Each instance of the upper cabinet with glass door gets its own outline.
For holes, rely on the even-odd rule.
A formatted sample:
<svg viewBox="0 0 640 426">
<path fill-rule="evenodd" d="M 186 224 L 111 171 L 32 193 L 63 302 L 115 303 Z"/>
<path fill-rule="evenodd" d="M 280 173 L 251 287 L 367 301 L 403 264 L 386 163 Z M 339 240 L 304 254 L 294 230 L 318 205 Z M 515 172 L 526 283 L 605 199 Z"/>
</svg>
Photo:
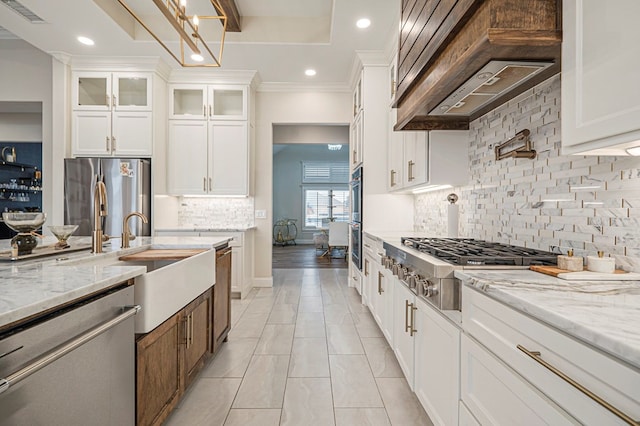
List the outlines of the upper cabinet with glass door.
<svg viewBox="0 0 640 426">
<path fill-rule="evenodd" d="M 247 86 L 175 84 L 170 86 L 170 119 L 208 120 L 247 120 Z"/>
<path fill-rule="evenodd" d="M 95 111 L 152 111 L 152 74 L 146 73 L 124 72 L 120 73 L 100 72 L 74 72 L 72 105 L 74 110 Z"/>
</svg>

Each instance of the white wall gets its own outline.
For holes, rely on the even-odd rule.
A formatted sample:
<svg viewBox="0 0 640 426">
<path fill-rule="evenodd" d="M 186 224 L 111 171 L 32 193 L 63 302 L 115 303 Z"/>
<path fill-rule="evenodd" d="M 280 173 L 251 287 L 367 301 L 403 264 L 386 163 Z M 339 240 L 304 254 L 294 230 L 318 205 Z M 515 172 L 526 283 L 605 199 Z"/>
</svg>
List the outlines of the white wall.
<svg viewBox="0 0 640 426">
<path fill-rule="evenodd" d="M 284 148 L 274 155 L 273 164 L 273 210 L 272 225 L 279 219 L 288 218 L 297 219 L 298 237 L 295 242 L 302 243 L 311 243 L 315 230 L 304 232 L 302 173 L 302 161 L 322 161 L 341 162 L 349 163 L 349 150 L 347 144 L 339 151 L 329 151 L 326 144 L 321 145 L 303 144 L 294 144 L 284 145 Z M 345 125 L 347 140 L 341 143 L 348 143 L 348 129 Z"/>
<path fill-rule="evenodd" d="M 17 142 L 42 142 L 42 113 L 0 113 L 0 141 Z"/>
<path fill-rule="evenodd" d="M 346 92 L 257 92 L 256 97 L 256 129 L 255 164 L 255 210 L 263 209 L 267 211 L 267 219 L 256 219 L 255 248 L 255 286 L 272 286 L 272 232 L 273 210 L 272 206 L 273 196 L 273 124 L 339 124 L 348 125 L 351 118 L 351 93 Z"/>
<path fill-rule="evenodd" d="M 62 223 L 62 210 L 59 217 L 54 208 L 54 201 L 58 196 L 60 205 L 62 205 L 62 192 L 53 189 L 57 174 L 63 174 L 62 168 L 53 162 L 54 152 L 52 130 L 52 57 L 21 40 L 0 40 L 0 101 L 23 102 L 42 102 L 43 181 L 43 210 L 50 213 L 48 223 Z"/>
</svg>

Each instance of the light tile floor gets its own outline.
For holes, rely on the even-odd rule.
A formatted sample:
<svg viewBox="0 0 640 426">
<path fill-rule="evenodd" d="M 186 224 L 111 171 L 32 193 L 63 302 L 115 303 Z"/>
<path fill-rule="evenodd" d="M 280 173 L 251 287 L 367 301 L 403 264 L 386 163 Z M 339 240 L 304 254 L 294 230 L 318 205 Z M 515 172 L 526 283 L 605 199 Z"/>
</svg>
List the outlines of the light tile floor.
<svg viewBox="0 0 640 426">
<path fill-rule="evenodd" d="M 274 269 L 274 288 L 255 289 L 245 300 L 232 300 L 232 328 L 228 340 L 200 375 L 166 423 L 167 426 L 268 425 L 336 425 L 340 426 L 375 425 L 433 425 L 409 388 L 392 351 L 355 289 L 347 287 L 347 269 Z"/>
</svg>

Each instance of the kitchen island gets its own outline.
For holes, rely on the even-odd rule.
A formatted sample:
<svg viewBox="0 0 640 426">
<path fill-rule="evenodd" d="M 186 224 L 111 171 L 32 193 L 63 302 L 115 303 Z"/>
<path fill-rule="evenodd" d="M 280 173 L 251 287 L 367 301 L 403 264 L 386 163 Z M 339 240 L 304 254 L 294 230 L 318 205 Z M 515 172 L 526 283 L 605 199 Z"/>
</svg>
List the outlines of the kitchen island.
<svg viewBox="0 0 640 426">
<path fill-rule="evenodd" d="M 191 248 L 210 249 L 223 246 L 229 242 L 230 237 L 139 237 L 130 243 L 131 247 L 127 249 L 120 249 L 120 239 L 110 240 L 103 248 L 104 252 L 99 254 L 91 254 L 87 251 L 66 253 L 62 249 L 59 254 L 35 260 L 0 263 L 0 329 L 8 328 L 12 324 L 102 291 L 112 286 L 144 274 L 147 270 L 142 266 L 123 266 L 117 265 L 95 266 L 84 266 L 83 263 L 90 263 L 98 258 L 115 258 L 149 249 L 172 249 Z M 69 241 L 70 246 L 90 243 L 90 237 L 72 237 Z M 53 245 L 57 240 L 52 237 L 45 237 L 40 245 Z M 0 242 L 0 250 L 10 250 L 9 241 Z"/>
</svg>

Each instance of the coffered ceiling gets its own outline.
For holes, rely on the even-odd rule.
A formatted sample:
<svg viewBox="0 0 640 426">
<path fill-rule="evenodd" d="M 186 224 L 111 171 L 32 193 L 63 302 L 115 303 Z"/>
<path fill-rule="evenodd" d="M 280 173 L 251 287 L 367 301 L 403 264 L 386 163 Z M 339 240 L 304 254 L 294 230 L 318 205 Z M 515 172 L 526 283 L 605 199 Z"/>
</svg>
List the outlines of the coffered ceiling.
<svg viewBox="0 0 640 426">
<path fill-rule="evenodd" d="M 387 50 L 392 46 L 398 23 L 400 0 L 234 0 L 240 14 L 241 32 L 226 32 L 221 70 L 257 70 L 262 83 L 275 86 L 284 85 L 347 87 L 355 51 Z M 32 23 L 3 4 L 15 0 L 0 0 L 0 26 L 45 52 L 62 52 L 73 56 L 162 57 L 169 66 L 176 68 L 180 67 L 144 30 L 136 29 L 133 21 L 116 0 L 20 0 L 20 3 L 43 19 L 45 23 Z M 151 0 L 127 0 L 145 10 L 155 13 L 155 7 Z M 355 24 L 358 19 L 365 17 L 371 19 L 371 27 L 359 30 Z M 188 0 L 187 4 L 195 9 L 207 7 L 208 0 Z M 80 35 L 91 37 L 95 42 L 95 46 L 84 46 L 75 39 Z M 175 35 L 168 33 L 161 38 L 168 43 L 175 43 Z M 303 72 L 311 67 L 318 72 L 314 77 L 308 77 Z M 219 48 L 214 41 L 211 47 Z"/>
</svg>

